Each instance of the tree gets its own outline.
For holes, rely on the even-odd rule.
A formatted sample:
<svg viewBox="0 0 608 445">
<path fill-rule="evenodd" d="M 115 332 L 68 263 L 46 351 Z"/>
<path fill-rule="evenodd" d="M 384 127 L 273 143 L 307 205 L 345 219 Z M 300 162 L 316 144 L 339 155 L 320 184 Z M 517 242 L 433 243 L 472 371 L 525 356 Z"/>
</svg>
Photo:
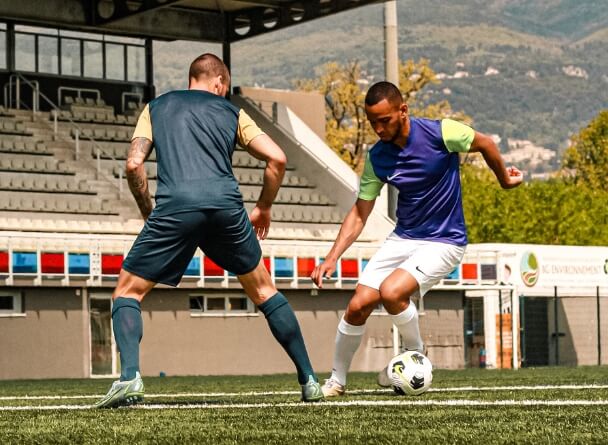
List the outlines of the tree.
<svg viewBox="0 0 608 445">
<path fill-rule="evenodd" d="M 368 146 L 376 142 L 377 138 L 367 121 L 364 106 L 365 95 L 372 80 L 372 76 L 366 76 L 358 61 L 344 63 L 330 62 L 318 68 L 316 79 L 296 80 L 295 85 L 297 89 L 305 91 L 319 91 L 326 99 L 326 142 L 335 151 L 357 172 L 363 168 L 365 151 Z M 401 63 L 399 68 L 400 78 L 399 87 L 414 116 L 433 118 L 452 117 L 470 123 L 470 118 L 461 113 L 454 113 L 446 100 L 428 105 L 429 96 L 424 94 L 423 89 L 431 84 L 436 84 L 440 82 L 426 59 L 422 59 L 417 62 L 410 60 Z"/>
<path fill-rule="evenodd" d="M 361 164 L 361 160 L 364 144 L 369 143 L 372 137 L 371 130 L 366 124 L 366 118 L 364 108 L 365 88 L 363 84 L 369 82 L 364 78 L 358 61 L 353 61 L 343 64 L 330 62 L 317 69 L 318 75 L 315 79 L 297 80 L 295 84 L 297 89 L 307 91 L 318 91 L 325 97 L 326 109 L 326 143 L 337 152 L 344 161 L 354 168 Z"/>
<path fill-rule="evenodd" d="M 608 147 L 608 109 L 600 112 L 597 117 L 590 122 L 588 126 L 579 132 L 572 140 L 570 147 L 565 151 L 563 164 L 567 168 L 575 169 L 575 182 L 587 185 L 592 188 L 608 191 Z"/>
<path fill-rule="evenodd" d="M 608 200 L 608 192 L 578 185 L 564 178 L 556 178 L 546 181 L 535 181 L 527 182 L 515 189 L 506 191 L 501 189 L 489 169 L 471 165 L 464 165 L 461 169 L 461 176 L 463 191 L 463 207 L 468 230 L 469 242 L 474 243 L 498 242 L 503 243 L 520 243 L 562 245 L 608 245 L 608 212 L 605 207 Z"/>
</svg>

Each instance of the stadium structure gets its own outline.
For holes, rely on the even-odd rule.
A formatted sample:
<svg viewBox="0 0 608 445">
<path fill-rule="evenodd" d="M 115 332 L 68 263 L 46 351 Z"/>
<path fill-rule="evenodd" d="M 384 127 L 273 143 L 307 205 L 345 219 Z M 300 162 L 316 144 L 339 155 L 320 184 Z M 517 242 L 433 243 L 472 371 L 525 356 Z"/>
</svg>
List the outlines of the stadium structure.
<svg viewBox="0 0 608 445">
<path fill-rule="evenodd" d="M 222 44 L 224 60 L 229 63 L 231 42 L 376 2 L 363 0 L 263 1 L 197 0 L 25 0 L 0 3 L 0 84 L 4 90 L 0 116 L 0 379 L 112 376 L 118 374 L 118 355 L 111 332 L 111 294 L 124 258 L 143 223 L 125 182 L 124 165 L 131 134 L 142 105 L 154 97 L 152 44 L 154 40 L 198 40 Z M 608 282 L 608 249 L 515 245 L 469 245 L 463 263 L 419 303 L 424 339 L 435 367 L 450 368 L 485 365 L 489 367 L 607 363 L 608 313 L 605 299 Z M 274 222 L 268 239 L 262 243 L 265 263 L 276 283 L 294 306 L 315 368 L 325 372 L 331 367 L 335 330 L 360 273 L 393 225 L 383 195 L 359 241 L 344 255 L 334 276 L 321 291 L 313 286 L 308 275 L 333 243 L 344 215 L 353 204 L 358 186 L 358 178 L 322 140 L 322 126 L 295 112 L 298 103 L 309 103 L 318 118 L 324 113 L 323 98 L 243 88 L 236 88 L 230 100 L 245 110 L 285 151 L 289 160 L 285 181 L 273 209 Z M 235 278 L 198 252 L 177 289 L 159 286 L 143 301 L 144 333 L 141 358 L 143 375 L 268 374 L 293 371 L 291 364 L 269 333 L 264 320 L 245 296 Z M 399 345 L 386 312 L 379 307 L 369 320 L 363 343 L 353 362 L 353 370 L 372 371 L 382 369 Z M 237 148 L 232 162 L 248 210 L 252 207 L 261 189 L 263 164 Z M 155 189 L 156 168 L 154 154 L 146 165 L 151 188 Z"/>
</svg>

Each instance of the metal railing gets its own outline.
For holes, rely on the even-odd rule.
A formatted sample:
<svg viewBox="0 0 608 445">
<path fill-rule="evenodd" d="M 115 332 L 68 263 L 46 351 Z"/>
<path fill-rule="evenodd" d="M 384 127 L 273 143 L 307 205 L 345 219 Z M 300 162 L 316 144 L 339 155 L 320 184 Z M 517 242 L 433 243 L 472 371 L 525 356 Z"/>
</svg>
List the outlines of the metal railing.
<svg viewBox="0 0 608 445">
<path fill-rule="evenodd" d="M 124 165 L 119 161 L 110 153 L 103 149 L 94 138 L 83 134 L 83 130 L 71 117 L 64 117 L 74 130 L 75 138 L 73 142 L 71 138 L 61 137 L 64 141 L 74 145 L 74 159 L 80 161 L 80 144 L 82 135 L 92 143 L 95 152 L 96 162 L 95 167 L 98 179 L 103 178 L 118 190 L 119 196 L 122 197 L 123 193 L 123 169 Z M 23 83 L 33 89 L 32 112 L 35 113 L 39 110 L 39 102 L 41 97 L 51 108 L 51 113 L 53 117 L 53 121 L 52 130 L 55 137 L 60 137 L 58 129 L 58 116 L 61 110 L 53 101 L 40 91 L 38 82 L 29 80 L 19 73 L 16 73 L 10 76 L 15 79 L 14 83 L 16 91 L 15 99 L 19 105 L 24 104 L 21 100 L 21 87 Z M 116 179 L 105 174 L 101 168 L 101 153 L 119 166 L 119 173 L 118 184 L 116 184 Z M 10 94 L 12 84 L 9 82 L 5 87 L 5 106 L 7 103 L 7 90 L 9 91 L 8 100 L 11 105 L 13 98 Z M 74 88 L 64 87 L 60 87 L 57 93 L 61 96 L 60 89 L 69 90 L 79 90 Z M 86 162 L 90 164 L 89 159 L 82 159 Z M 98 90 L 86 90 L 94 92 Z"/>
</svg>

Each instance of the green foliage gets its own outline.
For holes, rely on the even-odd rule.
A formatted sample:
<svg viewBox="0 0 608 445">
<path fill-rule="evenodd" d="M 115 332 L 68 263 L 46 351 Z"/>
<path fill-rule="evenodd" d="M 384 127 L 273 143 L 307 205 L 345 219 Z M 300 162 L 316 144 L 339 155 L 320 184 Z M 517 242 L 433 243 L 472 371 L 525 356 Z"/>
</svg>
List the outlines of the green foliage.
<svg viewBox="0 0 608 445">
<path fill-rule="evenodd" d="M 357 170 L 363 163 L 364 146 L 374 141 L 374 135 L 367 123 L 364 107 L 365 90 L 362 86 L 363 75 L 358 61 L 352 61 L 344 64 L 330 62 L 318 68 L 318 76 L 313 79 L 296 80 L 295 85 L 297 89 L 305 91 L 318 91 L 325 97 L 326 105 L 326 142 L 348 165 Z"/>
<path fill-rule="evenodd" d="M 564 167 L 575 169 L 575 180 L 592 188 L 599 188 L 608 193 L 608 109 L 605 109 L 585 128 L 577 135 L 573 138 L 571 146 L 567 150 L 564 157 Z"/>
<path fill-rule="evenodd" d="M 330 62 L 317 68 L 317 76 L 313 79 L 299 79 L 294 82 L 296 88 L 305 91 L 319 91 L 326 99 L 326 143 L 348 164 L 356 171 L 360 172 L 364 163 L 365 148 L 375 142 L 377 138 L 366 118 L 364 100 L 370 80 L 365 77 L 358 60 L 346 63 Z M 440 83 L 426 58 L 416 62 L 410 59 L 399 64 L 399 87 L 406 101 L 410 106 L 413 115 L 423 117 L 438 119 L 449 116 L 467 122 L 471 120 L 463 113 L 455 113 L 447 100 L 428 104 L 424 89 L 429 85 Z"/>
<path fill-rule="evenodd" d="M 565 245 L 608 245 L 608 192 L 579 185 L 565 179 L 557 178 L 547 181 L 534 181 L 525 183 L 519 187 L 511 190 L 502 190 L 488 170 L 466 165 L 462 167 L 463 203 L 470 243 L 479 243 L 499 242 L 504 243 L 523 243 Z"/>
</svg>

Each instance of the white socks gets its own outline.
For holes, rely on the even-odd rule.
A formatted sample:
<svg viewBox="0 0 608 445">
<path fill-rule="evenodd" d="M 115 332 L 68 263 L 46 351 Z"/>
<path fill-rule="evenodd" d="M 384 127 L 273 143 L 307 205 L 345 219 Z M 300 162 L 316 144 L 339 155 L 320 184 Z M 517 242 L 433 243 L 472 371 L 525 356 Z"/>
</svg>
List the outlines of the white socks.
<svg viewBox="0 0 608 445">
<path fill-rule="evenodd" d="M 352 325 L 347 322 L 342 318 L 338 326 L 335 342 L 335 349 L 334 360 L 331 379 L 335 380 L 341 384 L 346 386 L 346 376 L 351 364 L 354 355 L 360 345 L 365 329 L 365 325 L 358 326 Z"/>
<path fill-rule="evenodd" d="M 392 319 L 400 334 L 403 348 L 409 350 L 415 350 L 422 351 L 423 347 L 423 342 L 420 333 L 418 319 L 418 313 L 416 307 L 413 302 L 410 301 L 408 307 L 402 312 L 396 315 L 391 315 Z"/>
</svg>

